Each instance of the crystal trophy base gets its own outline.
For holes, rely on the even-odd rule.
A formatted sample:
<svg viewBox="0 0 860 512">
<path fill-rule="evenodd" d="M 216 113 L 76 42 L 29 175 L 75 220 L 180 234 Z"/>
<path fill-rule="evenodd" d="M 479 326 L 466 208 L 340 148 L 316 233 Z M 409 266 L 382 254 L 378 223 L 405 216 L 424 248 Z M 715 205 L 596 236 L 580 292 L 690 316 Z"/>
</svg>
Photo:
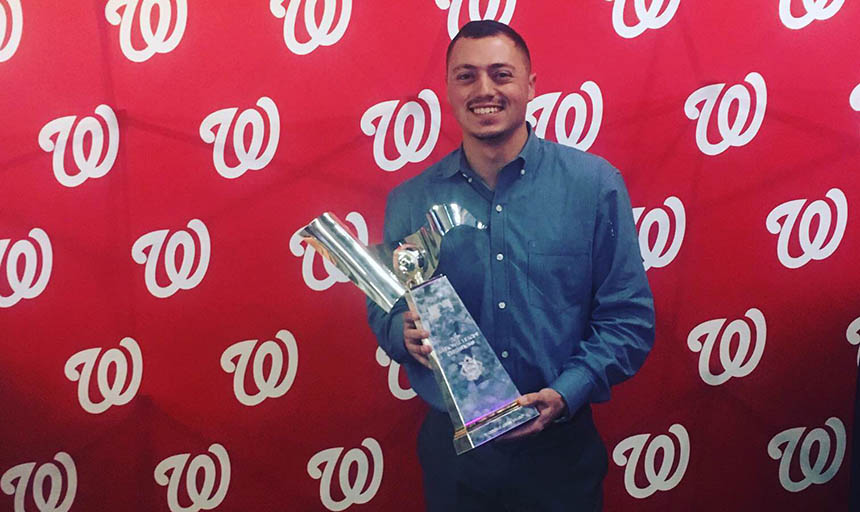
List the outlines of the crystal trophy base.
<svg viewBox="0 0 860 512">
<path fill-rule="evenodd" d="M 411 289 L 407 294 L 407 301 L 411 309 L 419 314 L 421 327 L 430 333 L 429 341 L 433 349 L 430 358 L 435 378 L 445 401 L 454 429 L 454 447 L 458 455 L 483 444 L 538 416 L 537 410 L 531 407 L 522 407 L 516 402 L 520 394 L 491 347 L 446 277 L 438 276 Z"/>
</svg>

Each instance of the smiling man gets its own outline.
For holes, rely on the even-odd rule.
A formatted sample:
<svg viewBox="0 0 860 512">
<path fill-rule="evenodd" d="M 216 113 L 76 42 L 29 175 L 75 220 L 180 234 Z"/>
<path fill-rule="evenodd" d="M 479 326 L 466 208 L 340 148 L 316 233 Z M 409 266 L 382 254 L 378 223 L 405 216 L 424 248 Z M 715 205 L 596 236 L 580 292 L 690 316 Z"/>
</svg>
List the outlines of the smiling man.
<svg viewBox="0 0 860 512">
<path fill-rule="evenodd" d="M 385 221 L 385 241 L 401 240 L 425 223 L 425 212 L 434 204 L 457 203 L 477 217 L 488 229 L 447 235 L 440 264 L 522 394 L 520 403 L 536 407 L 541 416 L 496 440 L 457 457 L 452 444 L 453 429 L 426 358 L 433 348 L 421 341 L 430 334 L 415 327 L 419 318 L 400 303 L 387 314 L 370 304 L 368 318 L 382 348 L 406 369 L 413 388 L 431 407 L 419 433 L 418 452 L 424 475 L 424 489 L 428 510 L 592 511 L 602 508 L 602 482 L 608 466 L 607 452 L 593 422 L 590 403 L 608 400 L 610 387 L 632 376 L 641 366 L 654 341 L 653 301 L 641 260 L 629 199 L 620 173 L 601 158 L 536 137 L 525 121 L 528 102 L 534 98 L 536 79 L 525 42 L 512 28 L 492 20 L 467 23 L 448 47 L 446 77 L 448 102 L 463 132 L 462 146 L 416 177 L 396 187 L 388 197 Z"/>
</svg>

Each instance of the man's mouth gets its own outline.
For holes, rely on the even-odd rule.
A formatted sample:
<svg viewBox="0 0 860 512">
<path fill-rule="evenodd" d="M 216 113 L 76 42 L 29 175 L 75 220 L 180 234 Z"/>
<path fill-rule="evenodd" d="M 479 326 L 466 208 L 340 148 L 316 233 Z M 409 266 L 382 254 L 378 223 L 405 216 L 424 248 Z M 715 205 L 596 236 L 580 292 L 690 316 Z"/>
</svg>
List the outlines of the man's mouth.
<svg viewBox="0 0 860 512">
<path fill-rule="evenodd" d="M 501 111 L 503 107 L 497 106 L 478 106 L 474 107 L 471 107 L 470 110 L 473 113 L 477 115 L 484 115 L 493 114 Z"/>
</svg>

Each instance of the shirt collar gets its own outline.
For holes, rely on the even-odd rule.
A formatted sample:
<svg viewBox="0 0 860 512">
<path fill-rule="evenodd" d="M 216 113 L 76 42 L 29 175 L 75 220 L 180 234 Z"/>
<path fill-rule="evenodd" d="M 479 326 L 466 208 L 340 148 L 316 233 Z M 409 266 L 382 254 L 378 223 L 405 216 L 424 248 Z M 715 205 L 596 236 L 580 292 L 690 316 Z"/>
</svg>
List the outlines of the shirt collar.
<svg viewBox="0 0 860 512">
<path fill-rule="evenodd" d="M 460 172 L 464 172 L 468 174 L 474 174 L 467 160 L 461 143 L 460 146 L 451 156 L 441 163 L 438 174 L 440 178 L 449 178 Z M 526 165 L 538 163 L 539 159 L 540 144 L 530 124 L 526 122 L 528 135 L 526 143 L 520 152 L 514 160 L 522 160 L 524 168 Z"/>
</svg>

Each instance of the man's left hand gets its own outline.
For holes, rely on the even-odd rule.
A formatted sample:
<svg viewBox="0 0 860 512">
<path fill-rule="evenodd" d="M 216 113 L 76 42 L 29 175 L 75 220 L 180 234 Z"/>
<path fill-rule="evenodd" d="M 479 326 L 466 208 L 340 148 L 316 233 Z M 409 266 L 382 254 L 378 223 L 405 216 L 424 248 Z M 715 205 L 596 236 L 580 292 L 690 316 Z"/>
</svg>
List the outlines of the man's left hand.
<svg viewBox="0 0 860 512">
<path fill-rule="evenodd" d="M 536 408 L 540 415 L 531 421 L 499 437 L 500 440 L 512 440 L 536 434 L 542 431 L 565 412 L 567 408 L 565 401 L 559 393 L 553 389 L 549 388 L 543 388 L 539 392 L 526 394 L 522 396 L 518 399 L 518 403 L 522 406 L 531 406 Z"/>
</svg>

